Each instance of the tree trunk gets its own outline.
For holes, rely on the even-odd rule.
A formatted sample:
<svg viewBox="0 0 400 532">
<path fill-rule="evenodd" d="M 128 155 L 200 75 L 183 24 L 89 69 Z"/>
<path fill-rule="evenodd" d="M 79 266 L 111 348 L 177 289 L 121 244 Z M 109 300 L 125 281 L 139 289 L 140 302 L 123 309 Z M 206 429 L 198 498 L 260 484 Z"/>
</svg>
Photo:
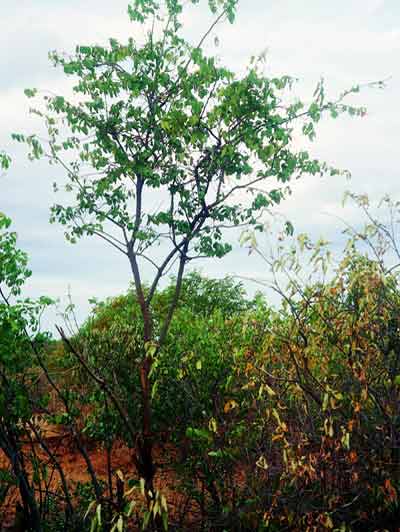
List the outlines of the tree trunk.
<svg viewBox="0 0 400 532">
<path fill-rule="evenodd" d="M 142 434 L 137 440 L 137 459 L 139 476 L 144 479 L 145 483 L 146 495 L 150 490 L 153 494 L 153 481 L 156 470 L 153 459 L 153 442 L 151 412 L 150 378 L 149 377 L 151 366 L 151 361 L 147 355 L 139 368 L 142 396 Z"/>
</svg>

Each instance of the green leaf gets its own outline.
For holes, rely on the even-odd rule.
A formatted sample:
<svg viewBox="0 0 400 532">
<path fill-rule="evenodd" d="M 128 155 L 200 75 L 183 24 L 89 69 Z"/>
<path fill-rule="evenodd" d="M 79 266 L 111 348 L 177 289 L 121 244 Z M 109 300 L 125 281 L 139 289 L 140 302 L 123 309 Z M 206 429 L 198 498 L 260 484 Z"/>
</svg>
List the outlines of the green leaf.
<svg viewBox="0 0 400 532">
<path fill-rule="evenodd" d="M 102 518 L 101 514 L 102 506 L 101 504 L 98 504 L 96 510 L 97 521 L 99 526 L 101 527 L 102 523 Z"/>
<path fill-rule="evenodd" d="M 84 520 L 86 520 L 86 519 L 93 509 L 96 503 L 96 501 L 91 501 L 84 515 Z"/>
<path fill-rule="evenodd" d="M 211 435 L 209 431 L 204 429 L 200 429 L 189 427 L 188 427 L 186 431 L 186 436 L 191 439 L 196 439 L 206 441 L 211 441 Z"/>
<path fill-rule="evenodd" d="M 24 90 L 24 94 L 29 98 L 31 98 L 35 97 L 37 93 L 37 89 L 30 89 L 28 88 Z"/>
</svg>

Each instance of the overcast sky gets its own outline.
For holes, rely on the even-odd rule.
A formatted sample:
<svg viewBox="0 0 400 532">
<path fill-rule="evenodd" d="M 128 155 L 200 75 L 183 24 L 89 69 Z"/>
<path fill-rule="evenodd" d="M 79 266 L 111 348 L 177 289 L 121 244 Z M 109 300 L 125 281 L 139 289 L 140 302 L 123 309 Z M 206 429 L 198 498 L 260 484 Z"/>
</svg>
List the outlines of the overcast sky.
<svg viewBox="0 0 400 532">
<path fill-rule="evenodd" d="M 221 61 L 241 73 L 251 56 L 267 50 L 267 74 L 289 74 L 300 79 L 294 91 L 307 101 L 321 76 L 325 78 L 329 93 L 333 95 L 355 84 L 390 78 L 386 90 L 366 89 L 353 102 L 368 106 L 368 115 L 362 119 L 341 118 L 335 121 L 326 120 L 319 129 L 318 138 L 310 147 L 312 154 L 352 172 L 351 182 L 341 178 L 306 178 L 294 184 L 292 197 L 278 209 L 295 224 L 297 230 L 329 237 L 336 246 L 340 246 L 342 226 L 335 215 L 357 223 L 357 213 L 350 209 L 342 210 L 341 201 L 345 189 L 367 193 L 377 198 L 387 193 L 400 199 L 398 162 L 400 129 L 400 0 L 255 0 L 241 0 L 235 25 L 226 24 L 215 30 L 221 43 L 216 49 L 211 38 L 208 52 L 217 53 Z M 138 35 L 138 30 L 130 23 L 126 14 L 128 0 L 17 0 L 13 2 L 4 0 L 2 4 L 0 74 L 0 146 L 14 158 L 11 170 L 0 180 L 0 210 L 12 217 L 19 236 L 19 245 L 30 254 L 33 276 L 27 288 L 30 295 L 45 294 L 63 299 L 69 286 L 81 319 L 88 311 L 87 299 L 92 296 L 101 298 L 125 291 L 130 280 L 128 265 L 123 258 L 94 239 L 88 239 L 74 246 L 65 242 L 60 227 L 48 223 L 49 207 L 55 200 L 51 184 L 62 172 L 41 163 L 30 164 L 26 159 L 24 149 L 10 141 L 11 132 L 35 132 L 40 125 L 28 114 L 29 102 L 22 93 L 25 87 L 35 87 L 63 94 L 66 84 L 63 74 L 52 67 L 47 58 L 49 50 L 72 51 L 77 44 L 104 44 L 110 36 L 122 40 Z M 203 272 L 213 276 L 236 274 L 251 277 L 265 277 L 265 265 L 239 246 L 234 237 L 235 251 L 226 258 L 202 263 Z M 185 35 L 195 43 L 208 24 L 206 11 L 200 7 L 191 9 L 185 19 Z"/>
</svg>

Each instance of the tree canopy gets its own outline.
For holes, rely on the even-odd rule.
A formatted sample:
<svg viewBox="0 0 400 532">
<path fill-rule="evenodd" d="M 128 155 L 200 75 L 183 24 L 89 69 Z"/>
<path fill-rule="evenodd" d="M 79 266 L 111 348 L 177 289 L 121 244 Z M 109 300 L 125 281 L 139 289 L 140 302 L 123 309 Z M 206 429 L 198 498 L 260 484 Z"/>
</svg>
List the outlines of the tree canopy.
<svg viewBox="0 0 400 532">
<path fill-rule="evenodd" d="M 250 226 L 261 229 L 260 216 L 265 210 L 280 202 L 289 191 L 289 182 L 308 174 L 336 174 L 340 172 L 311 157 L 307 151 L 296 149 L 293 143 L 294 128 L 301 127 L 307 137 L 314 138 L 316 125 L 324 112 L 336 117 L 340 112 L 360 113 L 364 110 L 345 105 L 342 100 L 348 92 L 358 91 L 358 86 L 343 94 L 334 102 L 326 99 L 323 82 L 319 83 L 312 102 L 306 105 L 297 100 L 287 103 L 286 92 L 295 82 L 290 76 L 268 77 L 263 74 L 262 60 L 254 60 L 243 77 L 224 67 L 213 57 L 207 57 L 203 50 L 204 39 L 196 46 L 181 38 L 179 20 L 182 4 L 176 1 L 165 1 L 165 13 L 157 2 L 136 0 L 129 8 L 131 18 L 144 24 L 156 18 L 163 25 L 159 37 L 152 26 L 143 45 L 132 39 L 123 44 L 111 38 L 108 46 L 78 46 L 74 55 L 51 53 L 52 62 L 76 80 L 73 98 L 44 95 L 45 108 L 35 110 L 44 119 L 48 132 L 48 143 L 42 143 L 37 136 L 14 135 L 17 140 L 29 142 L 32 158 L 47 157 L 51 163 L 63 165 L 67 176 L 66 189 L 73 199 L 70 203 L 58 203 L 52 207 L 52 220 L 65 225 L 67 238 L 73 242 L 85 235 L 97 235 L 128 256 L 137 282 L 139 273 L 138 264 L 142 259 L 155 268 L 154 280 L 148 299 L 149 303 L 160 279 L 178 259 L 184 265 L 198 257 L 222 257 L 232 249 L 224 234 L 227 227 Z M 210 7 L 220 21 L 225 17 L 233 21 L 236 2 L 211 2 Z M 154 250 L 167 241 L 163 259 L 156 263 Z M 37 94 L 34 88 L 25 92 L 31 97 Z"/>
</svg>

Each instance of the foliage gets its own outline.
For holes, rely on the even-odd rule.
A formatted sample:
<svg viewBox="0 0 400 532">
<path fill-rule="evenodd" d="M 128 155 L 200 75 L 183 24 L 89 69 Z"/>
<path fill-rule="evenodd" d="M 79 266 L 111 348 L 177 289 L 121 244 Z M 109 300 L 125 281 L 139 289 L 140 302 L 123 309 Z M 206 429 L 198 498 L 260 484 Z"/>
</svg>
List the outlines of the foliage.
<svg viewBox="0 0 400 532">
<path fill-rule="evenodd" d="M 299 528 L 311 520 L 340 527 L 342 523 L 357 527 L 365 520 L 364 508 L 368 508 L 368 519 L 379 523 L 384 513 L 392 504 L 394 495 L 379 502 L 371 486 L 384 486 L 394 480 L 389 472 L 391 467 L 381 452 L 382 446 L 392 447 L 391 438 L 397 439 L 396 416 L 398 393 L 393 382 L 393 374 L 396 370 L 398 355 L 393 352 L 390 358 L 384 346 L 389 342 L 387 323 L 397 323 L 398 292 L 392 279 L 379 276 L 375 263 L 353 254 L 344 258 L 333 281 L 325 286 L 316 285 L 298 303 L 287 308 L 286 318 L 278 320 L 266 348 L 268 354 L 264 363 L 264 386 L 270 386 L 274 393 L 269 411 L 276 427 L 273 437 L 281 443 L 284 471 L 281 478 L 287 486 L 288 496 L 292 497 L 290 486 L 295 486 L 297 499 L 304 500 L 298 523 Z M 289 521 L 295 519 L 289 505 L 285 508 L 277 502 L 277 511 Z M 323 507 L 330 510 L 324 515 Z M 270 510 L 271 519 L 275 510 Z"/>
<path fill-rule="evenodd" d="M 343 258 L 327 279 L 327 244 L 321 241 L 314 244 L 302 234 L 294 246 L 279 242 L 277 256 L 270 258 L 274 288 L 283 295 L 280 310 L 271 314 L 262 340 L 246 361 L 235 360 L 235 376 L 228 393 L 219 387 L 220 399 L 208 413 L 209 419 L 186 433 L 191 442 L 184 484 L 205 511 L 207 527 L 217 526 L 242 530 L 258 529 L 323 530 L 362 530 L 380 527 L 390 530 L 399 519 L 399 377 L 399 292 L 396 268 L 386 267 L 384 257 L 389 248 L 395 251 L 398 217 L 390 218 L 394 223 L 385 225 L 372 215 L 367 197 L 354 197 L 368 207 L 369 217 L 365 231 L 358 229 L 350 238 Z M 373 258 L 365 252 L 365 240 L 379 253 Z M 386 199 L 384 204 L 396 213 L 397 203 Z M 281 274 L 290 279 L 288 287 L 281 287 Z M 308 273 L 306 284 L 300 277 Z M 358 252 L 356 247 L 361 241 L 362 246 Z M 305 266 L 308 254 L 310 267 Z"/>
<path fill-rule="evenodd" d="M 388 529 L 398 520 L 399 376 L 399 289 L 392 255 L 390 267 L 385 267 L 388 245 L 383 245 L 384 225 L 374 233 L 369 222 L 366 229 L 371 246 L 380 241 L 381 258 L 365 254 L 365 240 L 360 229 L 350 238 L 342 259 L 334 266 L 327 241 L 314 242 L 304 235 L 280 240 L 270 264 L 275 276 L 274 288 L 282 293 L 281 307 L 274 311 L 258 299 L 249 301 L 239 297 L 227 314 L 223 286 L 232 287 L 232 295 L 241 293 L 240 285 L 235 286 L 231 280 L 212 281 L 193 274 L 186 280 L 191 288 L 182 299 L 172 320 L 169 339 L 152 371 L 155 427 L 180 449 L 174 467 L 178 477 L 177 489 L 188 497 L 197 508 L 199 528 L 244 530 L 289 528 L 293 530 L 331 529 L 355 531 L 384 524 Z M 129 320 L 135 300 L 131 294 L 96 306 L 94 315 L 84 327 L 84 342 L 99 325 L 106 338 L 114 334 L 113 347 L 123 355 L 124 338 L 114 324 Z M 168 286 L 156 296 L 155 305 L 161 319 L 172 289 Z M 219 294 L 208 314 L 204 294 Z M 288 287 L 281 286 L 281 273 L 290 278 Z"/>
<path fill-rule="evenodd" d="M 7 299 L 10 294 L 14 296 L 20 294 L 20 288 L 31 273 L 27 268 L 27 257 L 25 253 L 16 248 L 16 244 L 17 236 L 15 232 L 9 232 L 8 230 L 11 224 L 11 220 L 2 213 L 0 213 L 0 263 L 1 267 L 0 274 L 0 282 L 5 289 L 9 290 L 9 294 L 5 294 Z"/>
<path fill-rule="evenodd" d="M 181 436 L 187 427 L 203 417 L 202 413 L 219 387 L 232 372 L 230 368 L 232 352 L 241 341 L 243 316 L 256 306 L 266 308 L 260 296 L 252 301 L 246 298 L 242 285 L 229 278 L 217 280 L 202 277 L 193 271 L 183 282 L 181 298 L 172 321 L 169 336 L 152 369 L 152 391 L 154 426 L 157 431 L 170 432 L 169 421 L 173 415 L 177 420 Z M 90 317 L 72 340 L 96 373 L 107 382 L 114 382 L 113 390 L 126 409 L 135 424 L 136 430 L 140 429 L 139 421 L 140 405 L 138 374 L 131 371 L 132 361 L 141 350 L 142 334 L 140 323 L 140 308 L 135 295 L 131 290 L 127 295 L 109 299 L 105 302 L 97 302 Z M 76 379 L 64 381 L 63 386 L 70 389 L 78 383 L 85 388 L 78 400 L 90 407 L 85 432 L 93 437 L 103 439 L 106 434 L 112 439 L 117 435 L 121 435 L 129 445 L 133 444 L 129 432 L 124 431 L 124 422 L 106 401 L 104 394 L 94 382 L 87 380 L 87 371 L 81 370 L 76 373 Z M 174 292 L 174 279 L 171 284 L 154 296 L 154 326 L 156 330 L 162 323 Z M 54 346 L 50 359 L 54 365 L 62 365 L 65 370 L 76 367 L 76 360 L 62 345 Z M 203 394 L 201 400 L 193 401 L 193 386 Z M 179 434 L 175 428 L 173 434 L 174 439 L 179 439 Z M 136 363 L 140 365 L 140 358 L 136 358 Z"/>
<path fill-rule="evenodd" d="M 8 167 L 9 169 L 11 163 L 11 159 L 8 154 L 7 155 L 4 151 L 0 150 L 0 168 L 3 170 L 8 170 Z"/>
<path fill-rule="evenodd" d="M 399 451 L 400 298 L 396 256 L 397 203 L 386 198 L 381 207 L 389 207 L 381 217 L 364 197 L 352 196 L 355 201 L 366 208 L 367 226 L 354 232 L 348 227 L 349 239 L 343 257 L 335 263 L 325 240 L 314 242 L 304 235 L 283 238 L 279 233 L 274 257 L 263 254 L 271 269 L 274 289 L 281 293 L 283 303 L 273 310 L 259 296 L 248 301 L 240 285 L 231 279 L 211 280 L 192 272 L 186 279 L 165 346 L 152 367 L 153 415 L 157 441 L 167 440 L 168 466 L 174 465 L 174 489 L 189 501 L 191 527 L 206 530 L 224 529 L 231 530 L 341 530 L 390 529 L 399 521 Z M 127 294 L 95 305 L 92 315 L 70 342 L 83 353 L 90 370 L 106 381 L 113 374 L 117 379 L 112 391 L 125 411 L 131 409 L 131 418 L 137 417 L 138 404 L 134 399 L 136 374 L 126 379 L 127 364 L 137 349 L 126 340 L 142 341 L 140 307 L 132 290 Z M 75 495 L 80 502 L 73 510 L 70 526 L 118 530 L 149 525 L 188 527 L 188 514 L 167 513 L 167 502 L 158 491 L 147 500 L 144 485 L 114 469 L 111 463 L 114 491 L 108 496 L 109 484 L 101 480 L 99 499 L 92 480 Z M 54 344 L 43 359 L 56 375 L 61 397 L 69 390 L 69 414 L 60 415 L 60 422 L 68 425 L 72 418 L 84 437 L 112 447 L 119 437 L 134 445 L 109 394 L 78 368 L 71 374 L 76 358 L 63 344 Z M 155 330 L 168 310 L 174 280 L 154 298 Z M 11 400 L 15 410 L 4 410 L 18 431 L 30 414 L 15 398 Z M 8 380 L 19 384 L 29 406 L 33 391 L 8 368 Z M 62 518 L 49 498 L 46 523 Z M 38 359 L 28 357 L 24 371 L 28 376 Z M 24 254 L 14 253 L 23 269 L 27 267 Z M 262 253 L 255 242 L 247 238 L 247 243 Z M 86 396 L 89 413 L 82 407 Z M 180 451 L 170 454 L 171 445 Z M 281 279 L 290 279 L 286 287 Z"/>
<path fill-rule="evenodd" d="M 34 410 L 46 403 L 46 398 L 39 393 L 37 387 L 39 373 L 38 362 L 35 355 L 39 353 L 48 340 L 48 336 L 40 332 L 40 317 L 43 311 L 51 302 L 50 298 L 42 297 L 37 300 L 21 299 L 21 291 L 24 283 L 31 273 L 27 266 L 27 255 L 16 247 L 17 235 L 9 230 L 12 221 L 0 212 L 0 388 L 0 447 L 8 461 L 9 467 L 2 472 L 10 479 L 9 486 L 16 486 L 19 491 L 23 507 L 21 516 L 32 525 L 32 530 L 39 530 L 41 518 L 46 511 L 35 499 L 34 490 L 41 486 L 41 476 L 45 469 L 38 463 L 34 454 L 24 456 L 23 441 L 29 440 L 32 430 L 36 430 L 34 421 L 32 421 Z M 27 461 L 37 474 L 29 476 Z"/>
</svg>

